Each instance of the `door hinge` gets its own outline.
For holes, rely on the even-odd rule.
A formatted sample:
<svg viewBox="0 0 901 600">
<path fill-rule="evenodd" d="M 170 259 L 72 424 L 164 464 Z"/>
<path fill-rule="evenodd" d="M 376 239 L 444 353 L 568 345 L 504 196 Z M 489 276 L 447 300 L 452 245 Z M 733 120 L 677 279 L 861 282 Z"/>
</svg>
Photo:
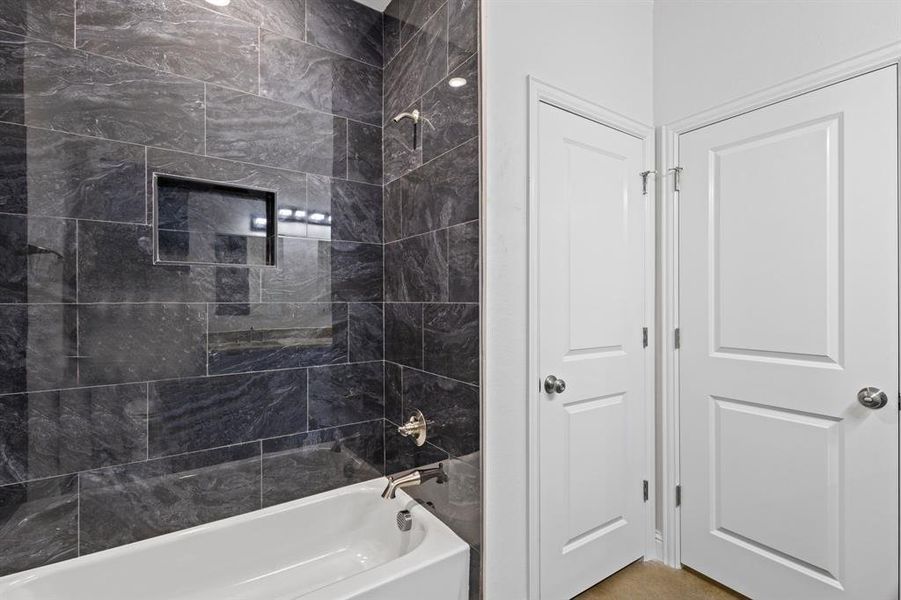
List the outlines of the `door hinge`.
<svg viewBox="0 0 901 600">
<path fill-rule="evenodd" d="M 681 345 L 681 335 L 680 328 L 675 328 L 674 333 L 674 348 L 676 349 L 680 349 Z"/>
<path fill-rule="evenodd" d="M 648 191 L 648 177 L 652 174 L 656 174 L 656 170 L 647 170 L 640 173 L 642 180 L 642 195 L 647 195 Z"/>
<path fill-rule="evenodd" d="M 646 503 L 647 502 L 649 498 L 649 484 L 648 480 L 643 480 L 643 499 Z"/>
<path fill-rule="evenodd" d="M 667 170 L 673 172 L 673 188 L 674 192 L 680 192 L 681 182 L 681 174 L 684 168 L 676 166 Z"/>
<path fill-rule="evenodd" d="M 681 485 L 677 485 L 675 489 L 675 503 L 676 507 L 677 507 L 681 506 L 682 496 L 681 489 Z"/>
<path fill-rule="evenodd" d="M 642 343 L 644 348 L 647 348 L 649 343 L 648 334 L 648 328 L 643 326 L 642 331 Z"/>
</svg>

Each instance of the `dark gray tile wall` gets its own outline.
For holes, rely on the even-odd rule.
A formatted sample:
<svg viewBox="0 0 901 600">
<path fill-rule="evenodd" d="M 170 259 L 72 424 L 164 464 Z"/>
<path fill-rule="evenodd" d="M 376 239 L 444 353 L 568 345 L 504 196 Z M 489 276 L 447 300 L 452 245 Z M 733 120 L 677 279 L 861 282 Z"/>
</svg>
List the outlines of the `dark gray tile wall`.
<svg viewBox="0 0 901 600">
<path fill-rule="evenodd" d="M 478 0 L 393 0 L 384 13 L 384 28 L 383 227 L 385 273 L 384 337 L 385 359 L 385 468 L 390 473 L 442 462 L 451 477 L 445 485 L 428 482 L 412 493 L 471 545 L 471 598 L 480 598 L 481 499 L 480 482 L 480 330 L 479 227 L 480 206 Z M 419 449 L 397 434 L 396 427 L 418 408 L 430 421 L 428 442 Z M 411 121 L 391 122 L 395 113 L 418 109 L 426 121 L 415 141 Z"/>
<path fill-rule="evenodd" d="M 0 327 L 0 576 L 234 515 L 384 474 L 384 368 L 382 158 L 382 15 L 357 4 L 298 0 L 236 0 L 218 9 L 201 0 L 78 0 L 0 0 Z M 276 191 L 281 211 L 323 214 L 323 221 L 296 219 L 279 223 L 278 267 L 154 263 L 152 186 L 154 172 Z"/>
<path fill-rule="evenodd" d="M 452 475 L 448 485 L 423 485 L 420 498 L 473 546 L 473 582 L 478 583 L 480 535 L 479 442 L 479 181 L 478 6 L 473 0 L 394 0 L 383 16 L 350 0 L 234 0 L 224 8 L 198 0 L 78 0 L 0 0 L 0 284 L 0 576 L 70 558 L 442 460 Z M 152 184 L 154 172 L 274 190 L 282 213 L 322 216 L 280 222 L 276 266 L 154 265 Z M 433 421 L 429 443 L 419 449 L 395 429 L 417 407 Z M 410 121 L 393 124 L 394 113 L 414 107 L 428 119 L 414 145 Z M 456 76 L 467 80 L 461 88 L 447 85 Z"/>
</svg>

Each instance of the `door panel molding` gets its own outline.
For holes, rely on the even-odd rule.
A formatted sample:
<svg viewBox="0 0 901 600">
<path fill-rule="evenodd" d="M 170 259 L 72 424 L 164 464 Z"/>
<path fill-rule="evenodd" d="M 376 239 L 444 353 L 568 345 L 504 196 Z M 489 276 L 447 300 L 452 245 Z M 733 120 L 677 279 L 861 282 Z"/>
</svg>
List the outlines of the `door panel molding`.
<svg viewBox="0 0 901 600">
<path fill-rule="evenodd" d="M 695 130 L 851 79 L 890 66 L 901 68 L 901 43 L 896 43 L 736 99 L 657 128 L 657 133 L 661 141 L 658 156 L 662 176 L 657 178 L 658 194 L 661 200 L 658 239 L 660 247 L 660 308 L 659 330 L 660 359 L 658 367 L 662 440 L 662 492 L 661 497 L 663 521 L 660 557 L 667 565 L 677 568 L 681 566 L 681 543 L 680 510 L 675 491 L 680 484 L 679 425 L 680 404 L 679 391 L 679 354 L 676 341 L 679 325 L 679 193 L 673 179 L 679 172 L 679 137 Z M 837 352 L 822 356 L 742 349 L 736 359 L 745 360 L 784 361 L 790 364 L 804 363 L 819 369 L 841 368 L 841 341 L 829 340 Z M 735 543 L 749 544 L 763 551 L 759 545 L 731 532 L 725 532 Z M 809 567 L 826 581 L 833 580 L 831 575 L 815 567 Z M 723 357 L 731 354 L 730 349 L 722 348 Z M 897 119 L 901 124 L 901 102 Z M 901 147 L 901 131 L 898 136 Z"/>
<path fill-rule="evenodd" d="M 539 494 L 539 437 L 538 432 L 539 386 L 543 376 L 539 369 L 538 326 L 538 205 L 537 176 L 539 164 L 538 131 L 538 114 L 541 104 L 547 104 L 640 139 L 642 143 L 644 170 L 654 171 L 655 133 L 652 126 L 639 122 L 586 100 L 563 89 L 530 76 L 528 82 L 529 175 L 528 188 L 528 230 L 529 234 L 528 279 L 528 399 L 528 536 L 529 598 L 540 598 Z M 646 396 L 645 401 L 645 436 L 649 442 L 644 477 L 649 483 L 649 500 L 645 505 L 645 558 L 656 558 L 659 541 L 655 533 L 654 451 L 653 444 L 655 428 L 654 390 L 655 320 L 655 262 L 656 196 L 654 186 L 649 186 L 644 198 L 645 212 L 645 325 L 649 329 L 648 346 L 644 351 Z M 611 346 L 571 349 L 568 360 L 581 360 L 584 354 L 621 352 L 621 346 Z M 622 526 L 621 518 L 614 518 L 609 522 L 600 524 L 588 534 L 593 538 Z M 583 535 L 572 543 L 578 546 L 586 541 Z M 642 332 L 637 329 L 634 334 L 639 340 Z M 636 486 L 635 493 L 641 493 Z"/>
</svg>

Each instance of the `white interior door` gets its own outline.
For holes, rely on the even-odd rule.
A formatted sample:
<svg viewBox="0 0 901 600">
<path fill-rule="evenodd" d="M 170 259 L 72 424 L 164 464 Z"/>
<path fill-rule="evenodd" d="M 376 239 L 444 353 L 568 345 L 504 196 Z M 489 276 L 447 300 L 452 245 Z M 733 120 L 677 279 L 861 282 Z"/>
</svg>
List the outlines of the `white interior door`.
<svg viewBox="0 0 901 600">
<path fill-rule="evenodd" d="M 682 168 L 680 203 L 680 406 L 682 562 L 755 599 L 883 600 L 898 599 L 898 81 L 895 67 L 888 67 L 681 135 L 678 149 Z M 881 409 L 866 408 L 858 400 L 858 390 L 870 386 L 883 389 L 889 403 Z"/>
<path fill-rule="evenodd" d="M 540 587 L 542 600 L 568 599 L 643 555 L 644 528 L 642 486 L 645 451 L 645 353 L 641 339 L 645 307 L 645 220 L 648 209 L 639 174 L 644 163 L 643 140 L 543 103 L 538 110 L 538 355 L 541 378 L 552 375 L 565 381 L 566 391 L 546 393 L 543 386 L 539 402 L 539 485 Z"/>
</svg>

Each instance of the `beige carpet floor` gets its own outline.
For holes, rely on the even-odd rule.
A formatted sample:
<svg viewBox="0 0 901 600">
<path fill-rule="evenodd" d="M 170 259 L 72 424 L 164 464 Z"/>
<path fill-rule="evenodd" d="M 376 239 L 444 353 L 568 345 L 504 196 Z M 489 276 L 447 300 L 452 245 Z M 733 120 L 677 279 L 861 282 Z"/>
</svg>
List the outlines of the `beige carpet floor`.
<svg viewBox="0 0 901 600">
<path fill-rule="evenodd" d="M 745 597 L 714 582 L 688 569 L 672 569 L 658 562 L 647 562 L 639 561 L 625 568 L 578 596 L 573 600 L 729 600 L 744 599 Z"/>
</svg>

